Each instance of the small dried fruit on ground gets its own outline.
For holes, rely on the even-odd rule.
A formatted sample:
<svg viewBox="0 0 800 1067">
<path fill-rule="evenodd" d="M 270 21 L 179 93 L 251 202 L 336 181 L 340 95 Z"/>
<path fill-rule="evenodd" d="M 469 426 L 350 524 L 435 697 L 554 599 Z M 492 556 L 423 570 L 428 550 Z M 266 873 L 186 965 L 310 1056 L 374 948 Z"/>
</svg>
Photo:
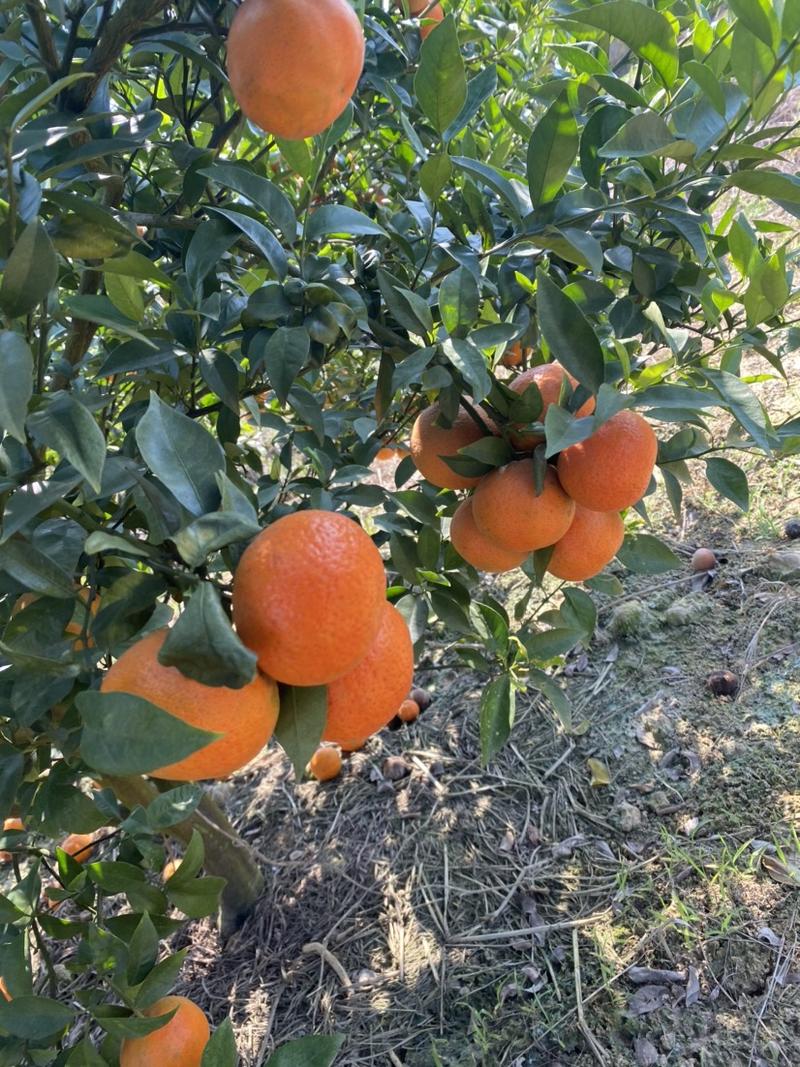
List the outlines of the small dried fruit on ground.
<svg viewBox="0 0 800 1067">
<path fill-rule="evenodd" d="M 342 759 L 337 749 L 329 746 L 321 746 L 316 751 L 309 762 L 309 770 L 312 776 L 319 781 L 328 781 L 338 776 L 342 768 Z"/>
</svg>

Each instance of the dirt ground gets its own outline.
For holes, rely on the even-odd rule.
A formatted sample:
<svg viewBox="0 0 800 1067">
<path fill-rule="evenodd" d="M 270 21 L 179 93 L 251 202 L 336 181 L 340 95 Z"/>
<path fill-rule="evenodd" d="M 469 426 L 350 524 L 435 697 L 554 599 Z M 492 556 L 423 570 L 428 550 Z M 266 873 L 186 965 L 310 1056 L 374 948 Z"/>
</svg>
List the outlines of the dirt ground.
<svg viewBox="0 0 800 1067">
<path fill-rule="evenodd" d="M 343 1032 L 347 1039 L 337 1065 L 429 1067 L 539 1067 L 565 1065 L 743 1067 L 800 1063 L 800 771 L 800 569 L 800 543 L 783 538 L 784 519 L 800 514 L 799 461 L 744 457 L 753 492 L 751 510 L 744 516 L 697 477 L 678 523 L 661 492 L 650 508 L 652 525 L 686 561 L 685 571 L 643 579 L 612 565 L 624 591 L 616 598 L 597 596 L 601 624 L 591 645 L 572 654 L 561 673 L 576 708 L 577 731 L 568 737 L 534 694 L 522 695 L 510 745 L 486 771 L 480 768 L 477 707 L 484 679 L 458 665 L 450 634 L 435 633 L 416 677 L 436 698 L 415 726 L 375 738 L 350 758 L 338 782 L 294 784 L 286 759 L 271 749 L 260 764 L 217 790 L 243 833 L 265 862 L 269 891 L 247 927 L 222 946 L 210 922 L 193 926 L 183 984 L 196 1000 L 201 993 L 215 1022 L 232 1013 L 244 1065 L 256 1067 L 281 1040 L 311 1032 Z M 776 379 L 757 386 L 784 417 L 800 412 L 800 361 L 794 360 L 789 385 Z M 688 559 L 698 545 L 712 548 L 720 561 L 710 586 L 693 590 Z M 737 696 L 712 696 L 705 683 L 710 670 L 734 670 L 742 684 Z M 512 604 L 524 589 L 520 572 L 492 589 Z M 391 781 L 381 771 L 388 756 L 400 757 L 404 777 Z M 588 759 L 601 761 L 610 782 L 593 785 Z M 728 429 L 723 420 L 713 430 L 720 441 Z"/>
</svg>

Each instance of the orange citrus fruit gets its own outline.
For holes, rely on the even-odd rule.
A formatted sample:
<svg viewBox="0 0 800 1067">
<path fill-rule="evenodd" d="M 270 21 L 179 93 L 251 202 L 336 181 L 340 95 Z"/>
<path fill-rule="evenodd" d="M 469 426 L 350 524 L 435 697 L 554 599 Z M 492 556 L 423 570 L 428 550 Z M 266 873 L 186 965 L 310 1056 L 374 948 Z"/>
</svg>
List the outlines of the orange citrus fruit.
<svg viewBox="0 0 800 1067">
<path fill-rule="evenodd" d="M 361 740 L 380 730 L 391 720 L 411 686 L 413 678 L 413 648 L 407 624 L 396 608 L 385 601 L 379 628 L 369 651 L 354 669 L 328 686 L 328 701 L 326 725 L 321 740 L 337 743 L 346 748 L 352 748 Z"/>
<path fill-rule="evenodd" d="M 4 979 L 0 976 L 0 993 L 7 1001 L 11 1001 L 12 997 L 8 990 L 7 986 Z"/>
<path fill-rule="evenodd" d="M 321 782 L 331 780 L 340 774 L 342 767 L 342 757 L 336 748 L 329 746 L 319 746 L 313 755 L 309 763 L 309 771 L 314 778 Z"/>
<path fill-rule="evenodd" d="M 444 20 L 445 15 L 441 5 L 437 3 L 424 13 L 421 18 L 420 35 L 424 41 L 437 25 Z M 428 5 L 427 0 L 423 4 L 418 1 L 411 7 L 412 13 L 421 15 Z M 412 9 L 416 7 L 416 12 Z"/>
<path fill-rule="evenodd" d="M 5 820 L 3 824 L 3 831 L 24 831 L 24 825 L 20 819 L 12 817 Z M 3 849 L 0 853 L 0 863 L 7 863 L 11 861 L 12 857 L 12 853 Z"/>
<path fill-rule="evenodd" d="M 470 477 L 455 473 L 441 457 L 457 455 L 459 449 L 488 436 L 492 429 L 483 430 L 466 411 L 460 408 L 450 428 L 438 424 L 441 409 L 437 402 L 420 412 L 413 426 L 411 436 L 411 455 L 418 470 L 430 483 L 440 488 L 461 489 L 472 488 L 478 484 L 480 477 Z M 485 423 L 486 418 L 480 415 Z"/>
<path fill-rule="evenodd" d="M 632 505 L 639 500 L 647 489 L 657 456 L 658 442 L 653 430 L 642 416 L 632 410 L 622 410 L 610 418 L 586 440 L 570 446 L 560 453 L 557 464 L 558 475 L 563 488 L 578 504 L 595 511 L 617 511 Z"/>
<path fill-rule="evenodd" d="M 347 0 L 244 0 L 234 16 L 227 39 L 227 68 L 233 94 L 246 117 L 269 133 L 288 140 L 304 139 L 322 132 L 342 113 L 354 92 L 363 67 L 365 44 L 363 31 L 357 15 Z"/>
<path fill-rule="evenodd" d="M 60 848 L 79 863 L 83 863 L 89 861 L 94 851 L 94 843 L 95 839 L 93 834 L 84 834 L 74 833 L 68 835 L 62 842 Z"/>
<path fill-rule="evenodd" d="M 202 1010 L 193 1002 L 182 996 L 165 996 L 143 1011 L 146 1018 L 155 1018 L 177 1009 L 168 1023 L 159 1029 L 143 1037 L 124 1039 L 121 1045 L 119 1062 L 121 1067 L 200 1067 L 204 1051 L 210 1036 L 209 1024 Z"/>
<path fill-rule="evenodd" d="M 521 341 L 515 341 L 507 347 L 500 359 L 500 365 L 509 368 L 513 368 L 518 366 L 523 362 L 523 358 L 532 350 L 525 348 L 524 350 Z"/>
<path fill-rule="evenodd" d="M 182 862 L 180 858 L 171 858 L 166 863 L 162 871 L 162 879 L 166 882 L 177 872 Z"/>
<path fill-rule="evenodd" d="M 553 403 L 558 403 L 563 383 L 566 377 L 573 391 L 578 385 L 577 379 L 567 372 L 560 363 L 556 361 L 531 368 L 518 375 L 508 386 L 520 395 L 533 383 L 537 384 L 542 400 L 542 409 L 536 421 L 543 422 L 548 408 Z M 515 448 L 521 451 L 533 451 L 537 445 L 545 440 L 544 435 L 540 434 L 511 431 L 510 439 Z M 595 410 L 595 400 L 590 396 L 575 413 L 578 418 L 589 415 Z"/>
<path fill-rule="evenodd" d="M 577 505 L 571 526 L 563 537 L 556 543 L 547 568 L 548 572 L 561 579 L 572 581 L 583 581 L 596 575 L 614 558 L 624 539 L 624 525 L 618 511 L 602 512 L 592 511 Z"/>
<path fill-rule="evenodd" d="M 490 573 L 499 573 L 515 569 L 528 557 L 528 552 L 505 549 L 484 536 L 476 525 L 473 513 L 473 498 L 469 497 L 461 503 L 452 517 L 450 528 L 450 539 L 453 546 L 462 558 L 478 570 Z"/>
<path fill-rule="evenodd" d="M 240 637 L 258 656 L 259 666 L 269 676 L 287 684 L 306 686 L 326 684 L 353 668 L 366 653 L 375 636 L 385 601 L 385 574 L 381 554 L 361 527 L 343 514 L 318 510 L 305 510 L 282 517 L 261 532 L 246 549 L 235 572 L 233 587 L 233 617 Z"/>
<path fill-rule="evenodd" d="M 413 699 L 407 698 L 401 704 L 397 712 L 397 714 L 402 721 L 406 723 L 412 723 L 419 717 L 420 711 L 419 705 Z"/>
<path fill-rule="evenodd" d="M 542 492 L 537 496 L 534 475 L 534 461 L 530 459 L 516 460 L 493 471 L 482 479 L 474 495 L 472 512 L 476 525 L 485 538 L 512 552 L 528 552 L 554 544 L 566 533 L 574 516 L 575 504 L 564 492 L 552 468 L 546 468 Z"/>
<path fill-rule="evenodd" d="M 226 777 L 252 760 L 271 737 L 277 720 L 279 701 L 277 685 L 272 679 L 259 674 L 244 687 L 237 689 L 204 685 L 185 676 L 175 667 L 162 665 L 157 657 L 167 635 L 167 630 L 159 630 L 136 642 L 106 672 L 101 685 L 102 692 L 122 692 L 141 697 L 192 726 L 223 735 L 211 743 L 181 760 L 149 772 L 152 777 L 186 781 Z"/>
<path fill-rule="evenodd" d="M 375 457 L 378 462 L 387 462 L 395 460 L 400 460 L 409 454 L 409 449 L 403 445 L 391 445 L 380 448 Z"/>
</svg>

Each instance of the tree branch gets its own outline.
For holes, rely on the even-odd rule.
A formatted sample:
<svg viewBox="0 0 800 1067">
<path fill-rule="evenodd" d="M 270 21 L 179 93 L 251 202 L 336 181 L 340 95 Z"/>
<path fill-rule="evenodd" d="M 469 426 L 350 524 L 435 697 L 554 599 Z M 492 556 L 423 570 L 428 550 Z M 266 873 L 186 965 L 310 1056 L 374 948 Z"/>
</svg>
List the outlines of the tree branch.
<svg viewBox="0 0 800 1067">
<path fill-rule="evenodd" d="M 60 76 L 60 63 L 45 10 L 41 5 L 40 0 L 26 0 L 25 6 L 35 33 L 41 59 L 52 82 Z"/>
<path fill-rule="evenodd" d="M 167 6 L 168 0 L 127 0 L 110 19 L 82 70 L 95 76 L 90 79 L 85 79 L 75 84 L 67 91 L 65 103 L 70 111 L 81 113 L 92 99 L 102 78 L 110 71 L 135 33 L 141 29 Z"/>
</svg>

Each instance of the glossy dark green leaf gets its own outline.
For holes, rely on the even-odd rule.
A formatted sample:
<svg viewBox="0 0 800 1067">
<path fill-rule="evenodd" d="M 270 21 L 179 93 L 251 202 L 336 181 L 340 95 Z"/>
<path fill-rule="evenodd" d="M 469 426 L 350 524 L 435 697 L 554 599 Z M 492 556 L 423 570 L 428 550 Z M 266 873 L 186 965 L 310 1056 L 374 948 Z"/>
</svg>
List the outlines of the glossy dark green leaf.
<svg viewBox="0 0 800 1067">
<path fill-rule="evenodd" d="M 187 818 L 194 812 L 202 797 L 202 790 L 196 784 L 188 783 L 176 787 L 160 794 L 151 801 L 146 810 L 147 824 L 156 830 L 162 830 L 178 824 Z"/>
<path fill-rule="evenodd" d="M 135 279 L 122 274 L 109 273 L 105 280 L 106 294 L 117 309 L 127 318 L 136 323 L 141 323 L 145 314 L 145 304 L 142 289 Z"/>
<path fill-rule="evenodd" d="M 250 683 L 255 677 L 257 660 L 256 654 L 243 645 L 222 608 L 215 586 L 209 582 L 201 582 L 196 586 L 176 622 L 170 629 L 158 656 L 160 664 L 178 668 L 184 675 L 206 686 L 222 686 L 238 689 Z"/>
<path fill-rule="evenodd" d="M 697 84 L 719 114 L 724 117 L 727 111 L 725 96 L 719 81 L 710 67 L 696 60 L 688 60 L 683 65 L 683 69 Z"/>
<path fill-rule="evenodd" d="M 74 1020 L 74 1011 L 65 1004 L 47 997 L 33 996 L 19 996 L 8 1002 L 0 995 L 0 1029 L 15 1037 L 33 1041 L 39 1041 L 59 1035 Z"/>
<path fill-rule="evenodd" d="M 26 590 L 46 596 L 61 599 L 72 599 L 75 595 L 75 589 L 72 577 L 54 560 L 27 542 L 15 538 L 7 541 L 0 548 L 0 571 L 4 571 L 22 585 Z"/>
<path fill-rule="evenodd" d="M 566 653 L 582 640 L 582 629 L 576 630 L 568 626 L 560 626 L 534 633 L 523 634 L 522 640 L 531 659 L 542 661 L 548 661 Z"/>
<path fill-rule="evenodd" d="M 319 744 L 325 725 L 327 713 L 327 686 L 300 687 L 280 685 L 280 712 L 274 736 L 289 757 L 298 781 L 302 779 L 307 764 Z"/>
<path fill-rule="evenodd" d="M 496 193 L 510 213 L 513 221 L 521 226 L 525 207 L 519 195 L 509 180 L 494 167 L 483 162 L 465 157 L 452 157 L 453 165 L 468 174 L 481 184 L 485 185 Z"/>
<path fill-rule="evenodd" d="M 603 352 L 596 334 L 581 310 L 541 269 L 537 269 L 537 311 L 540 329 L 554 357 L 582 384 L 593 394 L 597 393 L 604 379 L 605 372 Z"/>
<path fill-rule="evenodd" d="M 126 978 L 129 985 L 135 985 L 142 981 L 156 963 L 159 950 L 159 938 L 149 914 L 144 912 L 128 945 L 128 958 L 126 972 Z"/>
<path fill-rule="evenodd" d="M 177 1011 L 177 1008 L 155 1017 L 128 1016 L 100 1013 L 99 1009 L 95 1009 L 95 1019 L 99 1026 L 110 1035 L 119 1040 L 130 1039 L 144 1037 L 166 1026 Z"/>
<path fill-rule="evenodd" d="M 237 238 L 237 229 L 224 218 L 211 218 L 200 226 L 190 238 L 186 253 L 185 268 L 190 285 L 194 288 L 200 285 L 205 277 L 213 270 L 217 269 L 221 258 L 232 246 Z"/>
<path fill-rule="evenodd" d="M 219 505 L 219 492 L 215 474 L 225 469 L 224 455 L 219 444 L 201 424 L 164 403 L 155 393 L 151 393 L 149 407 L 136 428 L 136 441 L 144 459 L 150 469 L 189 512 L 198 516 L 214 509 Z"/>
<path fill-rule="evenodd" d="M 534 208 L 553 200 L 561 187 L 567 174 L 575 159 L 579 145 L 578 126 L 566 97 L 563 93 L 550 106 L 535 126 L 528 145 L 527 154 L 527 170 L 528 184 Z"/>
<path fill-rule="evenodd" d="M 467 84 L 463 59 L 461 54 L 455 20 L 449 14 L 430 34 L 422 44 L 419 67 L 414 80 L 414 91 L 423 112 L 439 134 L 444 134 L 447 129 L 459 116 L 467 100 Z"/>
<path fill-rule="evenodd" d="M 442 343 L 442 351 L 451 364 L 459 371 L 470 387 L 474 401 L 478 403 L 487 397 L 491 389 L 491 379 L 489 375 L 486 359 L 481 350 L 468 340 L 460 338 L 449 338 Z"/>
<path fill-rule="evenodd" d="M 75 318 L 88 321 L 107 327 L 115 332 L 138 340 L 145 346 L 155 350 L 158 346 L 154 342 L 145 336 L 136 328 L 137 324 L 121 313 L 106 295 L 76 295 L 66 297 L 63 301 L 65 309 Z"/>
<path fill-rule="evenodd" d="M 263 348 L 256 365 L 263 363 L 267 376 L 274 391 L 281 403 L 286 403 L 294 381 L 308 360 L 310 348 L 310 338 L 306 327 L 288 327 L 280 326 L 269 338 Z"/>
<path fill-rule="evenodd" d="M 227 1017 L 216 1029 L 211 1036 L 203 1052 L 200 1067 L 236 1067 L 239 1062 L 234 1032 L 230 1021 Z"/>
<path fill-rule="evenodd" d="M 460 265 L 453 271 L 446 275 L 440 286 L 438 303 L 443 324 L 449 334 L 463 336 L 473 324 L 478 316 L 480 296 L 477 283 L 472 272 Z"/>
<path fill-rule="evenodd" d="M 489 65 L 468 81 L 467 92 L 465 103 L 456 117 L 443 133 L 443 139 L 445 143 L 449 142 L 471 122 L 485 101 L 493 95 L 497 87 L 497 68 L 493 65 Z"/>
<path fill-rule="evenodd" d="M 480 705 L 480 735 L 482 764 L 487 765 L 508 740 L 515 717 L 515 700 L 516 694 L 511 674 L 503 674 L 489 682 L 482 695 Z"/>
<path fill-rule="evenodd" d="M 355 209 L 342 205 L 329 204 L 316 208 L 309 218 L 306 231 L 306 235 L 309 240 L 315 240 L 332 235 L 351 236 L 371 235 L 388 236 L 381 225 Z"/>
<path fill-rule="evenodd" d="M 30 348 L 25 339 L 18 333 L 3 329 L 0 333 L 0 431 L 4 431 L 21 443 L 26 442 L 25 425 L 28 405 L 33 392 L 33 359 Z"/>
<path fill-rule="evenodd" d="M 278 279 L 282 281 L 286 277 L 288 270 L 288 264 L 286 254 L 277 238 L 264 224 L 244 213 L 224 208 L 215 207 L 210 209 L 216 214 L 220 215 L 248 237 L 264 256 Z"/>
<path fill-rule="evenodd" d="M 45 299 L 55 284 L 58 273 L 58 257 L 43 224 L 37 219 L 29 223 L 21 233 L 6 263 L 0 288 L 0 307 L 7 316 L 14 318 L 27 314 Z"/>
<path fill-rule="evenodd" d="M 101 773 L 116 775 L 145 774 L 183 759 L 209 744 L 219 736 L 193 727 L 142 698 L 121 692 L 104 693 L 88 690 L 78 695 L 76 702 L 84 724 L 80 747 L 82 759 L 93 769 Z"/>
<path fill-rule="evenodd" d="M 279 229 L 289 244 L 295 243 L 297 234 L 297 224 L 294 209 L 290 201 L 277 185 L 266 178 L 255 173 L 242 164 L 229 162 L 216 162 L 210 166 L 202 168 L 199 173 L 240 194 L 266 213 Z"/>
<path fill-rule="evenodd" d="M 732 462 L 722 457 L 713 457 L 706 460 L 706 476 L 713 487 L 722 495 L 737 505 L 741 510 L 746 512 L 749 508 L 749 490 L 747 476 L 741 468 Z"/>
<path fill-rule="evenodd" d="M 729 5 L 736 16 L 752 33 L 770 48 L 774 48 L 778 41 L 780 30 L 773 5 L 769 0 L 728 0 Z M 791 6 L 794 0 L 788 0 L 787 6 Z"/>
<path fill-rule="evenodd" d="M 24 768 L 24 757 L 22 752 L 14 746 L 4 742 L 0 742 L 0 821 L 5 819 L 16 799 L 17 791 L 22 780 Z"/>
<path fill-rule="evenodd" d="M 725 184 L 737 188 L 757 196 L 764 196 L 777 202 L 781 202 L 795 206 L 800 206 L 800 178 L 794 175 L 775 170 L 765 169 L 737 171 L 726 179 Z"/>
<path fill-rule="evenodd" d="M 28 424 L 33 436 L 56 451 L 78 471 L 96 492 L 100 491 L 106 455 L 106 443 L 102 430 L 88 408 L 77 399 L 73 393 L 61 392 L 53 395 L 43 407 L 29 417 Z"/>
<path fill-rule="evenodd" d="M 332 1067 L 335 1059 L 344 1042 L 343 1035 L 311 1035 L 290 1041 L 282 1045 L 275 1051 L 267 1062 L 265 1067 Z"/>
<path fill-rule="evenodd" d="M 220 549 L 239 542 L 251 539 L 259 530 L 258 523 L 252 518 L 247 518 L 238 512 L 220 511 L 201 516 L 179 530 L 174 536 L 174 541 L 179 553 L 185 562 L 194 568 L 199 567 L 212 555 Z"/>
<path fill-rule="evenodd" d="M 452 164 L 449 157 L 445 152 L 431 156 L 425 161 L 420 169 L 419 176 L 420 186 L 428 197 L 432 200 L 438 199 L 450 180 L 452 173 Z"/>
<path fill-rule="evenodd" d="M 177 982 L 187 954 L 188 949 L 182 949 L 155 964 L 144 977 L 135 996 L 135 1006 L 141 1010 L 146 1009 L 166 995 L 170 993 Z"/>
<path fill-rule="evenodd" d="M 659 574 L 681 567 L 681 561 L 670 548 L 657 538 L 650 534 L 641 533 L 626 535 L 624 542 L 616 557 L 632 572 L 642 574 Z"/>
<path fill-rule="evenodd" d="M 682 141 L 673 134 L 662 117 L 654 112 L 646 112 L 631 117 L 598 151 L 598 155 L 603 158 L 636 158 L 650 156 L 658 158 L 663 156 L 680 159 L 690 157 L 696 152 L 696 146 L 688 141 Z"/>
</svg>

